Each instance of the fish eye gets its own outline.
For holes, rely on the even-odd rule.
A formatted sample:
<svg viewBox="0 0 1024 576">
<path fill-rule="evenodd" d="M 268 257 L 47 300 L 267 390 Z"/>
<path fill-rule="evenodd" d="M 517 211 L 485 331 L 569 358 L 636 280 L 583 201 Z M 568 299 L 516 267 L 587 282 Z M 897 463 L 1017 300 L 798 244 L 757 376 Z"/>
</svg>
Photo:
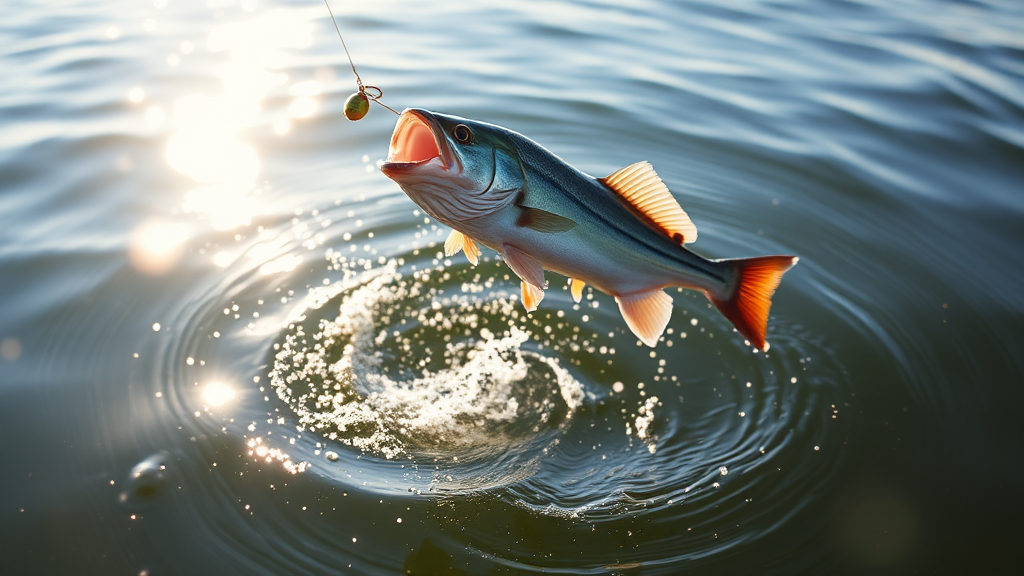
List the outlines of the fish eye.
<svg viewBox="0 0 1024 576">
<path fill-rule="evenodd" d="M 460 143 L 465 144 L 470 142 L 472 138 L 472 132 L 469 127 L 463 124 L 459 124 L 454 127 L 452 133 L 456 140 Z"/>
</svg>

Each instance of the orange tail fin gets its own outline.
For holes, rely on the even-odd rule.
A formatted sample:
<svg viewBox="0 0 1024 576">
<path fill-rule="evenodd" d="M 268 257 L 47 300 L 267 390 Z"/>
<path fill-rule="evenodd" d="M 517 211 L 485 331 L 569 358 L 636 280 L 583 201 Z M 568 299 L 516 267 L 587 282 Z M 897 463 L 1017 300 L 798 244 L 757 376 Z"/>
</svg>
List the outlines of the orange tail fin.
<svg viewBox="0 0 1024 576">
<path fill-rule="evenodd" d="M 731 321 L 740 333 L 759 349 L 767 351 L 767 344 L 765 340 L 766 329 L 772 296 L 784 273 L 800 260 L 792 256 L 766 256 L 746 259 L 725 260 L 721 262 L 732 266 L 736 273 L 736 278 L 731 292 L 719 295 L 708 294 L 709 298 L 722 314 Z"/>
</svg>

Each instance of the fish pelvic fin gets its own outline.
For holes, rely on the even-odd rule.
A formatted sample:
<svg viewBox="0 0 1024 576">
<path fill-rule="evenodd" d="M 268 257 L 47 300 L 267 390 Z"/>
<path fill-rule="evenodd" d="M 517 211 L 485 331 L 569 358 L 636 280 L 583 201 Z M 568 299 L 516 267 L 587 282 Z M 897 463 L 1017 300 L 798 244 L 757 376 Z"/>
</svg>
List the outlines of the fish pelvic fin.
<svg viewBox="0 0 1024 576">
<path fill-rule="evenodd" d="M 650 347 L 655 347 L 669 321 L 672 310 L 672 298 L 661 289 L 616 296 L 616 302 L 625 321 L 634 334 L 645 344 Z"/>
<path fill-rule="evenodd" d="M 536 310 L 544 297 L 544 290 L 523 281 L 521 283 L 522 300 L 527 312 L 532 312 Z"/>
<path fill-rule="evenodd" d="M 732 267 L 738 277 L 729 293 L 721 294 L 706 293 L 712 302 L 726 318 L 730 320 L 739 332 L 751 342 L 754 347 L 767 352 L 766 329 L 771 303 L 771 299 L 785 272 L 798 262 L 798 257 L 779 255 L 744 259 L 724 260 L 719 262 Z"/>
<path fill-rule="evenodd" d="M 599 180 L 614 192 L 620 196 L 670 237 L 682 244 L 694 242 L 697 238 L 697 230 L 695 226 L 649 163 L 642 161 L 623 168 Z"/>
<path fill-rule="evenodd" d="M 467 258 L 473 266 L 477 266 L 479 259 L 480 251 L 473 239 L 456 230 L 453 229 L 444 244 L 445 251 L 445 255 L 449 257 L 454 255 L 461 251 L 465 252 Z"/>
<path fill-rule="evenodd" d="M 579 303 L 582 299 L 583 291 L 587 283 L 577 279 L 571 278 L 569 280 L 571 294 L 574 302 Z"/>
<path fill-rule="evenodd" d="M 480 250 L 474 241 L 467 236 L 464 245 L 464 251 L 470 263 L 475 266 L 479 263 Z"/>
<path fill-rule="evenodd" d="M 542 290 L 547 287 L 544 277 L 544 270 L 541 264 L 530 255 L 510 244 L 506 243 L 502 245 L 502 251 L 504 259 L 511 269 L 519 276 L 521 280 L 529 284 Z"/>
</svg>

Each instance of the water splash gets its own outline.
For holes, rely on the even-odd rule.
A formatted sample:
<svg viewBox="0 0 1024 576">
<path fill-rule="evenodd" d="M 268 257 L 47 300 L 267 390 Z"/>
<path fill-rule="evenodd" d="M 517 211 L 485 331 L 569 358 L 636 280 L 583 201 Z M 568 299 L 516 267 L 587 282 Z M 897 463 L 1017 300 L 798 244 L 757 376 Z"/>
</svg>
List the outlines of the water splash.
<svg viewBox="0 0 1024 576">
<path fill-rule="evenodd" d="M 485 326 L 488 318 L 512 316 L 513 303 L 505 297 L 484 300 L 472 295 L 433 299 L 421 306 L 411 304 L 429 292 L 419 280 L 406 278 L 391 268 L 375 275 L 344 296 L 337 319 L 321 319 L 311 336 L 299 322 L 278 346 L 270 378 L 279 398 L 294 410 L 300 428 L 387 459 L 427 452 L 455 453 L 510 446 L 529 439 L 544 426 L 558 426 L 583 404 L 583 386 L 555 359 L 524 348 L 532 333 L 515 325 L 498 335 Z M 416 332 L 426 330 L 444 334 L 443 346 L 425 347 Z"/>
</svg>

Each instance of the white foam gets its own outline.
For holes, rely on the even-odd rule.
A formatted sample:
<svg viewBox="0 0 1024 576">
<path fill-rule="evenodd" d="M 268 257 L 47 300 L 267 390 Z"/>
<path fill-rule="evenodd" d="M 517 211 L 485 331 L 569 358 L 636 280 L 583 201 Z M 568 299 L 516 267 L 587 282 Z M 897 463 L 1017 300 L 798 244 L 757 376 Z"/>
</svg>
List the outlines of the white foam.
<svg viewBox="0 0 1024 576">
<path fill-rule="evenodd" d="M 636 434 L 638 439 L 644 441 L 647 446 L 650 453 L 653 454 L 656 452 L 656 440 L 653 436 L 651 430 L 655 415 L 654 408 L 659 405 L 659 399 L 655 396 L 651 396 L 646 401 L 638 410 L 639 415 L 635 419 Z"/>
<path fill-rule="evenodd" d="M 583 402 L 583 386 L 555 359 L 521 349 L 532 334 L 515 326 L 499 336 L 486 329 L 477 329 L 481 313 L 509 316 L 514 306 L 505 298 L 483 305 L 466 297 L 443 300 L 432 298 L 419 282 L 404 283 L 394 269 L 369 275 L 369 280 L 346 296 L 334 321 L 321 321 L 319 333 L 311 341 L 298 325 L 278 351 L 271 376 L 279 397 L 290 405 L 298 416 L 300 426 L 347 444 L 391 459 L 403 454 L 411 443 L 443 449 L 470 447 L 493 440 L 496 425 L 523 418 L 545 423 L 556 407 L 555 398 L 528 401 L 516 387 L 543 375 L 553 379 L 570 416 Z M 396 379 L 386 370 L 385 343 L 394 338 L 399 347 L 409 353 L 412 344 L 400 334 L 390 336 L 382 316 L 394 321 L 404 299 L 428 299 L 422 310 L 411 312 L 421 324 L 447 330 L 466 325 L 478 339 L 455 343 L 437 341 L 435 349 L 413 350 L 418 356 L 444 358 L 445 366 L 433 372 L 421 361 L 417 377 Z M 533 386 L 550 396 L 548 384 Z M 327 359 L 341 349 L 340 359 L 332 363 Z"/>
</svg>

